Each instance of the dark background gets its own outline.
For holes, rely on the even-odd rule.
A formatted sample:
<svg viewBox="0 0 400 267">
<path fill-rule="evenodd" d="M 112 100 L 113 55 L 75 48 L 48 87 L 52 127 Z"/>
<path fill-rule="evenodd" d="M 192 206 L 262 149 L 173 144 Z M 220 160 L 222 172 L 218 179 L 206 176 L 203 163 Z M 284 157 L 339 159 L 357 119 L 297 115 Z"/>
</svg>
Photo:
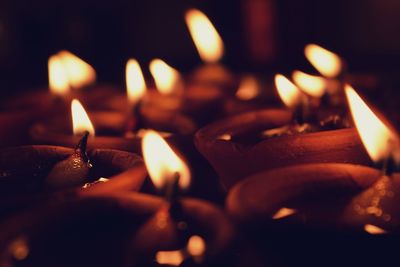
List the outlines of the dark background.
<svg viewBox="0 0 400 267">
<path fill-rule="evenodd" d="M 296 0 L 232 0 L 228 1 L 208 0 L 145 0 L 141 1 L 115 0 L 111 1 L 79 0 L 60 1 L 48 0 L 25 1 L 21 0 L 0 0 L 0 88 L 3 96 L 24 89 L 47 86 L 47 59 L 49 55 L 63 49 L 67 49 L 81 57 L 95 67 L 100 82 L 123 84 L 125 63 L 129 57 L 136 57 L 145 68 L 150 60 L 155 57 L 163 58 L 183 72 L 187 72 L 201 63 L 184 22 L 184 13 L 188 8 L 195 7 L 206 13 L 221 34 L 226 46 L 226 54 L 223 62 L 234 70 L 243 71 L 253 70 L 264 73 L 300 68 L 310 70 L 302 54 L 304 45 L 311 42 L 320 44 L 340 54 L 348 60 L 351 70 L 397 73 L 400 56 L 400 0 Z"/>
</svg>

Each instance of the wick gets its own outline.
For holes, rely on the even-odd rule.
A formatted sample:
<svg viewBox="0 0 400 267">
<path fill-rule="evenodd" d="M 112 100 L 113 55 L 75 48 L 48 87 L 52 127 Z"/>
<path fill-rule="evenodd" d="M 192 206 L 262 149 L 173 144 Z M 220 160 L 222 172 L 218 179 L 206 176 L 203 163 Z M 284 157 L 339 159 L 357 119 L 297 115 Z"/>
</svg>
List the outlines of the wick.
<svg viewBox="0 0 400 267">
<path fill-rule="evenodd" d="M 87 154 L 87 145 L 89 134 L 89 132 L 87 131 L 85 131 L 82 138 L 81 139 L 75 149 L 75 151 L 81 153 L 85 161 L 85 162 L 89 162 L 89 158 Z"/>
<path fill-rule="evenodd" d="M 390 177 L 395 172 L 396 168 L 396 164 L 392 156 L 390 156 L 383 160 L 382 165 L 382 175 Z"/>
<path fill-rule="evenodd" d="M 168 202 L 172 204 L 172 203 L 176 202 L 178 194 L 179 188 L 179 184 L 180 176 L 178 172 L 175 172 L 170 182 L 167 182 L 165 186 L 165 197 Z"/>
<path fill-rule="evenodd" d="M 144 128 L 144 122 L 141 111 L 142 103 L 142 102 L 140 99 L 131 109 L 130 115 L 128 115 L 129 120 L 128 118 L 127 132 L 130 133 L 134 133 L 143 128 Z"/>
</svg>

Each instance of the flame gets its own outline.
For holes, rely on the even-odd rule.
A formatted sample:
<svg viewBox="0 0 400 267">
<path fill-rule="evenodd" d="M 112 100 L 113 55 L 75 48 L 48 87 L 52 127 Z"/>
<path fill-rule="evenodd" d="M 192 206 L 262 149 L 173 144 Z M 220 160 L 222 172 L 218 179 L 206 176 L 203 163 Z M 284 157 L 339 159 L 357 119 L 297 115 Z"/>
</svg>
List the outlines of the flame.
<svg viewBox="0 0 400 267">
<path fill-rule="evenodd" d="M 196 257 L 204 255 L 206 248 L 206 244 L 203 238 L 197 235 L 195 235 L 189 238 L 187 245 L 187 250 L 190 255 L 194 257 Z"/>
<path fill-rule="evenodd" d="M 155 81 L 157 89 L 163 94 L 170 94 L 179 89 L 179 84 L 181 81 L 181 77 L 178 71 L 167 64 L 167 63 L 160 59 L 153 59 L 149 65 L 150 71 Z"/>
<path fill-rule="evenodd" d="M 364 227 L 364 229 L 367 233 L 375 235 L 380 234 L 386 234 L 387 232 L 387 231 L 381 228 L 374 225 L 368 224 L 367 223 Z"/>
<path fill-rule="evenodd" d="M 165 265 L 179 266 L 184 260 L 184 256 L 182 251 L 180 250 L 176 250 L 174 251 L 158 251 L 155 256 L 155 259 L 158 264 Z"/>
<path fill-rule="evenodd" d="M 397 135 L 388 128 L 373 112 L 360 97 L 352 87 L 346 84 L 345 89 L 346 95 L 348 100 L 353 120 L 364 145 L 369 155 L 375 163 L 393 156 L 396 162 L 399 162 L 400 157 L 399 142 Z"/>
<path fill-rule="evenodd" d="M 129 59 L 126 65 L 126 82 L 127 92 L 128 98 L 130 103 L 133 104 L 137 103 L 144 95 L 146 91 L 146 86 L 143 74 L 139 64 L 136 59 Z"/>
<path fill-rule="evenodd" d="M 242 78 L 239 87 L 238 91 L 236 93 L 236 97 L 242 100 L 250 100 L 254 98 L 258 95 L 260 90 L 259 85 L 256 78 L 255 77 L 251 75 L 247 75 Z"/>
<path fill-rule="evenodd" d="M 61 60 L 57 55 L 49 56 L 48 63 L 49 87 L 51 92 L 52 93 L 56 95 L 62 96 L 68 93 L 70 88 L 69 87 L 68 78 Z"/>
<path fill-rule="evenodd" d="M 297 212 L 295 209 L 293 209 L 282 207 L 284 208 L 279 209 L 273 216 L 272 218 L 275 220 L 290 216 L 291 215 Z"/>
<path fill-rule="evenodd" d="M 326 86 L 326 81 L 324 78 L 317 76 L 312 75 L 299 71 L 294 71 L 292 75 L 292 77 L 297 86 L 298 86 L 306 93 L 314 97 L 322 97 L 325 92 Z"/>
<path fill-rule="evenodd" d="M 179 184 L 182 189 L 188 188 L 190 181 L 190 172 L 188 167 L 175 153 L 169 146 L 165 140 L 156 132 L 152 130 L 148 130 L 144 135 L 142 143 L 143 157 L 150 176 L 155 186 L 160 189 L 164 187 L 168 183 L 172 181 L 177 173 L 179 174 Z"/>
<path fill-rule="evenodd" d="M 305 47 L 304 53 L 306 57 L 311 64 L 323 75 L 327 77 L 333 78 L 338 76 L 342 70 L 342 62 L 339 56 L 334 53 L 319 46 L 315 44 L 310 44 Z"/>
<path fill-rule="evenodd" d="M 196 9 L 192 9 L 186 12 L 185 20 L 191 35 L 199 54 L 203 62 L 210 63 L 214 63 L 220 60 L 223 55 L 224 51 L 224 45 L 222 39 L 213 25 L 204 13 Z"/>
<path fill-rule="evenodd" d="M 94 136 L 95 135 L 95 131 L 92 123 L 90 120 L 88 115 L 82 105 L 77 99 L 73 99 L 72 104 L 71 102 L 71 107 L 73 126 L 73 131 L 74 135 L 80 135 L 87 131 L 92 135 Z"/>
<path fill-rule="evenodd" d="M 96 81 L 96 73 L 93 67 L 75 55 L 69 52 L 64 50 L 65 51 L 61 51 L 57 54 L 63 65 L 69 82 L 70 86 L 77 89 L 90 85 Z"/>
<path fill-rule="evenodd" d="M 302 100 L 302 94 L 300 90 L 290 81 L 284 76 L 278 73 L 275 77 L 275 85 L 277 89 L 278 93 L 284 104 L 290 108 L 294 108 L 300 104 Z"/>
</svg>

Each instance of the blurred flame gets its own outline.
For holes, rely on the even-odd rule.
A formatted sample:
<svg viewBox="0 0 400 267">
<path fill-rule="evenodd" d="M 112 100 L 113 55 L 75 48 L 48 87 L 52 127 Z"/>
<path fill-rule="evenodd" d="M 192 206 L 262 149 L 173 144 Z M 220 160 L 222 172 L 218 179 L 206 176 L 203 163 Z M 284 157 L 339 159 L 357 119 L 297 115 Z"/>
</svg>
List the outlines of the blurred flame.
<svg viewBox="0 0 400 267">
<path fill-rule="evenodd" d="M 49 56 L 48 63 L 49 86 L 51 93 L 52 93 L 56 95 L 62 96 L 68 93 L 70 89 L 66 72 L 64 68 L 63 63 L 60 58 L 56 55 Z"/>
<path fill-rule="evenodd" d="M 144 95 L 146 91 L 146 86 L 143 74 L 139 64 L 136 59 L 129 59 L 126 65 L 126 81 L 127 93 L 129 101 L 132 104 L 136 104 Z"/>
<path fill-rule="evenodd" d="M 292 77 L 297 86 L 298 86 L 306 93 L 314 97 L 322 97 L 325 92 L 326 86 L 326 81 L 324 78 L 317 76 L 312 75 L 299 71 L 294 71 L 292 75 Z"/>
<path fill-rule="evenodd" d="M 379 234 L 383 234 L 387 233 L 387 231 L 381 228 L 374 225 L 368 224 L 367 223 L 364 227 L 364 229 L 367 233 L 375 235 Z"/>
<path fill-rule="evenodd" d="M 284 104 L 290 108 L 294 108 L 300 104 L 302 100 L 302 94 L 300 90 L 290 81 L 284 76 L 278 73 L 275 77 L 275 85 L 277 89 L 278 93 Z"/>
<path fill-rule="evenodd" d="M 74 135 L 80 135 L 87 131 L 93 136 L 95 135 L 95 131 L 92 123 L 90 120 L 88 115 L 82 105 L 77 99 L 73 99 L 72 104 L 71 102 L 71 107 L 73 126 L 73 131 Z"/>
<path fill-rule="evenodd" d="M 315 44 L 310 44 L 305 47 L 304 53 L 306 57 L 311 64 L 324 76 L 332 78 L 338 76 L 342 70 L 342 63 L 340 57 L 334 53 L 319 46 Z"/>
<path fill-rule="evenodd" d="M 184 189 L 188 188 L 190 181 L 190 172 L 188 167 L 175 153 L 169 146 L 165 140 L 156 132 L 152 130 L 148 130 L 145 134 L 142 141 L 142 145 L 143 157 L 150 176 L 155 186 L 160 189 L 164 187 L 167 183 L 172 182 L 177 172 L 180 178 L 179 183 L 180 188 Z"/>
<path fill-rule="evenodd" d="M 242 100 L 250 100 L 254 98 L 258 95 L 260 90 L 259 85 L 256 78 L 255 77 L 251 75 L 247 75 L 242 78 L 239 87 L 238 91 L 236 93 L 236 97 Z"/>
<path fill-rule="evenodd" d="M 188 252 L 191 256 L 196 257 L 204 255 L 206 248 L 206 244 L 203 238 L 197 235 L 194 235 L 188 240 L 187 249 Z"/>
<path fill-rule="evenodd" d="M 155 258 L 157 263 L 162 265 L 166 264 L 165 265 L 179 266 L 184 260 L 184 256 L 182 251 L 180 250 L 176 250 L 174 251 L 158 251 L 156 254 Z"/>
<path fill-rule="evenodd" d="M 373 112 L 360 97 L 351 86 L 347 85 L 345 87 L 346 96 L 348 100 L 352 116 L 358 132 L 369 155 L 374 162 L 387 159 L 393 155 L 395 162 L 399 162 L 400 157 L 399 142 L 397 135 L 388 128 Z"/>
<path fill-rule="evenodd" d="M 69 84 L 74 88 L 77 89 L 90 85 L 96 81 L 96 73 L 93 67 L 75 55 L 67 51 L 63 50 L 57 54 L 62 62 L 66 73 L 68 77 Z"/>
<path fill-rule="evenodd" d="M 213 25 L 204 13 L 196 9 L 192 9 L 186 12 L 185 19 L 188 27 L 193 40 L 200 56 L 203 61 L 207 63 L 214 63 L 220 60 L 223 55 L 224 51 L 224 45 L 222 39 Z"/>
<path fill-rule="evenodd" d="M 290 216 L 291 215 L 297 212 L 295 209 L 293 209 L 282 207 L 284 208 L 279 209 L 273 216 L 272 218 L 276 220 L 279 219 Z"/>
<path fill-rule="evenodd" d="M 163 94 L 170 94 L 179 89 L 179 84 L 181 80 L 180 75 L 178 71 L 167 64 L 167 63 L 160 59 L 153 59 L 150 63 L 149 67 L 152 75 L 156 84 L 157 89 Z"/>
</svg>

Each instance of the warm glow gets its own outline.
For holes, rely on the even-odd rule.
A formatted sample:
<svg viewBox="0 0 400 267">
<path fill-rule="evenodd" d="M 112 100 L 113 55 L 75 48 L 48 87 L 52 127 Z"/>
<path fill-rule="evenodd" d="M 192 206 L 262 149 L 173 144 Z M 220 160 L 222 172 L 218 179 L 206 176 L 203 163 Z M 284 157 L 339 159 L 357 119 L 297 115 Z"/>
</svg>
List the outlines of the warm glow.
<svg viewBox="0 0 400 267">
<path fill-rule="evenodd" d="M 290 81 L 284 76 L 278 73 L 275 77 L 275 85 L 277 89 L 278 93 L 284 104 L 290 108 L 294 108 L 298 106 L 301 103 L 302 95 L 301 91 Z"/>
<path fill-rule="evenodd" d="M 146 132 L 143 138 L 142 145 L 143 157 L 150 176 L 155 186 L 160 189 L 164 188 L 166 184 L 173 182 L 176 174 L 179 174 L 179 182 L 180 188 L 184 189 L 188 188 L 190 181 L 190 172 L 188 167 L 175 153 L 161 136 L 157 132 L 150 130 Z"/>
<path fill-rule="evenodd" d="M 315 44 L 310 44 L 305 47 L 305 56 L 314 67 L 323 75 L 327 77 L 331 77 L 332 78 L 338 76 L 342 70 L 342 63 L 340 57 L 334 53 L 323 48 Z"/>
<path fill-rule="evenodd" d="M 353 119 L 359 134 L 365 147 L 373 161 L 376 162 L 387 159 L 391 156 L 398 163 L 400 158 L 399 141 L 397 135 L 386 126 L 372 111 L 360 97 L 350 85 L 345 85 L 345 91 Z"/>
<path fill-rule="evenodd" d="M 289 216 L 297 212 L 296 211 L 295 209 L 285 208 L 286 207 L 279 209 L 273 216 L 272 218 L 275 219 L 275 220 L 284 218 Z"/>
<path fill-rule="evenodd" d="M 69 83 L 72 88 L 79 89 L 89 85 L 96 81 L 96 73 L 93 67 L 75 55 L 67 51 L 62 51 L 57 54 L 61 60 L 67 75 Z"/>
<path fill-rule="evenodd" d="M 292 77 L 297 86 L 298 86 L 306 93 L 314 97 L 322 97 L 325 92 L 326 86 L 326 81 L 324 78 L 317 76 L 312 75 L 299 71 L 294 71 L 292 75 Z"/>
<path fill-rule="evenodd" d="M 71 108 L 73 125 L 73 131 L 74 135 L 81 135 L 87 131 L 92 135 L 94 136 L 95 135 L 95 131 L 93 125 L 90 120 L 88 115 L 82 105 L 78 100 L 74 99 L 71 104 Z"/>
<path fill-rule="evenodd" d="M 129 59 L 126 65 L 126 81 L 127 93 L 129 101 L 132 105 L 136 103 L 142 98 L 146 91 L 146 86 L 144 77 L 142 71 L 138 62 L 134 59 Z"/>
<path fill-rule="evenodd" d="M 55 95 L 62 96 L 68 93 L 70 88 L 69 87 L 68 78 L 61 60 L 57 55 L 52 55 L 48 60 L 48 68 L 49 82 L 49 86 L 51 93 Z"/>
<path fill-rule="evenodd" d="M 180 90 L 181 77 L 178 71 L 167 64 L 167 63 L 160 59 L 155 59 L 150 62 L 149 67 L 157 88 L 162 94 L 170 94 L 176 92 Z"/>
<path fill-rule="evenodd" d="M 364 227 L 364 229 L 367 233 L 375 235 L 382 234 L 388 233 L 387 232 L 387 231 L 381 228 L 374 225 L 368 224 L 367 223 Z"/>
<path fill-rule="evenodd" d="M 187 249 L 188 252 L 191 256 L 196 257 L 204 255 L 206 248 L 206 244 L 203 238 L 197 235 L 194 235 L 188 240 Z"/>
<path fill-rule="evenodd" d="M 155 259 L 158 264 L 162 265 L 166 265 L 179 266 L 184 260 L 184 256 L 182 252 L 183 251 L 177 250 L 173 251 L 160 251 L 156 253 Z"/>
<path fill-rule="evenodd" d="M 249 75 L 242 78 L 239 87 L 238 91 L 236 93 L 236 97 L 242 100 L 250 100 L 254 98 L 258 95 L 260 90 L 259 85 L 256 78 L 251 75 Z"/>
<path fill-rule="evenodd" d="M 204 13 L 196 9 L 190 9 L 186 14 L 185 19 L 191 35 L 200 56 L 203 61 L 207 63 L 214 63 L 220 60 L 223 55 L 224 51 L 224 47 L 222 39 L 213 25 Z"/>
</svg>

